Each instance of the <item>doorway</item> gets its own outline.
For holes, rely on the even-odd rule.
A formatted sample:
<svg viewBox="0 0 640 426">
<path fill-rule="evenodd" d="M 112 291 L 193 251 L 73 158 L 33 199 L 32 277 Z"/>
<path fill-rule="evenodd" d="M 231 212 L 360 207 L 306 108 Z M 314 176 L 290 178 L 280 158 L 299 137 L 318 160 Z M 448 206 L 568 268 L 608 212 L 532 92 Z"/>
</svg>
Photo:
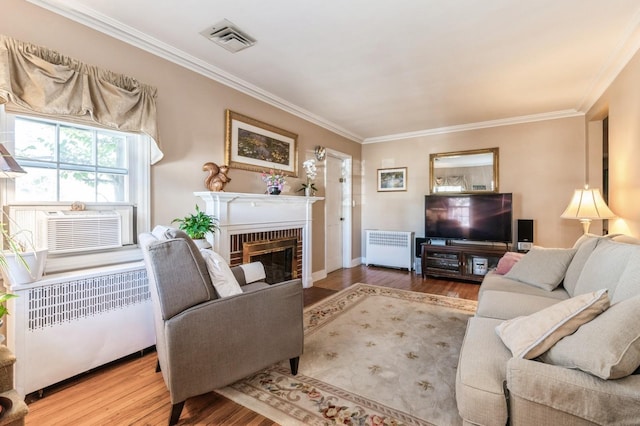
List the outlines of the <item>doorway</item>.
<svg viewBox="0 0 640 426">
<path fill-rule="evenodd" d="M 325 166 L 325 272 L 329 273 L 344 267 L 349 267 L 351 263 L 351 218 L 352 192 L 351 156 L 328 149 Z"/>
</svg>

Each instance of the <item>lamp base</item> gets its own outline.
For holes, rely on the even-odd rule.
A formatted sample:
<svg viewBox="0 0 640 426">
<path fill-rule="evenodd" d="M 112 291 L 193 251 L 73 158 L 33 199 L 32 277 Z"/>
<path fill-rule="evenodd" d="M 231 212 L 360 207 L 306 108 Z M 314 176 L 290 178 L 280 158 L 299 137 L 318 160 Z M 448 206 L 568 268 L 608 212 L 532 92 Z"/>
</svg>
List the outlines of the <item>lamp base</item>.
<svg viewBox="0 0 640 426">
<path fill-rule="evenodd" d="M 592 220 L 590 219 L 579 219 L 579 221 L 582 225 L 584 234 L 588 234 L 589 232 L 590 225 Z"/>
</svg>

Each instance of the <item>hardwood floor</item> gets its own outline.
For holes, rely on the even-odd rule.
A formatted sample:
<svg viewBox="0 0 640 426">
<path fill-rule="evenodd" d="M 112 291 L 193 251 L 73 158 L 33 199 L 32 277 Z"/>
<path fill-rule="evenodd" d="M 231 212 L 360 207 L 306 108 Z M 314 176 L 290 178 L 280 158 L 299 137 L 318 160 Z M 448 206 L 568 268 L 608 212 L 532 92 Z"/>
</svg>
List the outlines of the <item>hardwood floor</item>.
<svg viewBox="0 0 640 426">
<path fill-rule="evenodd" d="M 133 355 L 44 390 L 42 399 L 33 394 L 27 396 L 30 412 L 26 418 L 26 425 L 162 425 L 167 424 L 170 410 L 169 394 L 159 373 L 155 373 L 156 354 L 152 351 L 141 355 Z M 423 280 L 419 274 L 383 268 L 360 266 L 333 272 L 325 279 L 315 282 L 313 287 L 304 291 L 305 307 L 357 282 L 468 299 L 477 300 L 478 284 L 457 282 L 428 278 Z M 276 425 L 272 421 L 211 391 L 210 393 L 186 400 L 179 425 L 244 425 L 259 426 Z"/>
</svg>

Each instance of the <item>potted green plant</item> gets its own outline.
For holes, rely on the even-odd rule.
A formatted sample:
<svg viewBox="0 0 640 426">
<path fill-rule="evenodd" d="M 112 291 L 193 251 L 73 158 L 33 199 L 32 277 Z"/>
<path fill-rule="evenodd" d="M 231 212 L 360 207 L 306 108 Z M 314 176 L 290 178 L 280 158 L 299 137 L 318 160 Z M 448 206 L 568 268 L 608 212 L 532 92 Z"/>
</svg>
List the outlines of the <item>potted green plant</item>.
<svg viewBox="0 0 640 426">
<path fill-rule="evenodd" d="M 9 312 L 6 306 L 6 302 L 10 299 L 16 297 L 17 297 L 17 295 L 9 293 L 3 293 L 1 294 L 0 295 L 0 328 L 3 324 L 3 320 L 4 316 L 9 314 Z M 0 343 L 2 343 L 5 339 L 5 338 L 4 334 L 0 334 Z"/>
<path fill-rule="evenodd" d="M 195 208 L 196 213 L 188 215 L 182 218 L 177 218 L 172 221 L 172 223 L 178 223 L 178 228 L 184 231 L 195 241 L 202 246 L 208 245 L 201 240 L 205 240 L 206 235 L 209 233 L 213 235 L 219 228 L 217 220 L 214 216 L 207 214 L 199 209 L 197 204 Z"/>
</svg>

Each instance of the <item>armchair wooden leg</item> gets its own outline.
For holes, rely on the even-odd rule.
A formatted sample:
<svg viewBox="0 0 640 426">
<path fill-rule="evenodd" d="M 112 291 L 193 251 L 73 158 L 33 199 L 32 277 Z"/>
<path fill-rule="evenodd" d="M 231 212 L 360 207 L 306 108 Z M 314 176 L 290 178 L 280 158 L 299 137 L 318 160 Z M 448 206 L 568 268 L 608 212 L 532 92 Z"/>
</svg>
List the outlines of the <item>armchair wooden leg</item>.
<svg viewBox="0 0 640 426">
<path fill-rule="evenodd" d="M 178 423 L 185 401 L 183 401 L 172 405 L 172 408 L 170 417 L 169 422 L 169 426 L 172 426 Z"/>
<path fill-rule="evenodd" d="M 156 373 L 161 372 L 161 368 L 159 363 L 159 359 L 157 362 L 155 371 Z"/>
<path fill-rule="evenodd" d="M 300 357 L 290 358 L 290 366 L 292 375 L 297 375 L 298 371 L 299 361 Z"/>
</svg>

